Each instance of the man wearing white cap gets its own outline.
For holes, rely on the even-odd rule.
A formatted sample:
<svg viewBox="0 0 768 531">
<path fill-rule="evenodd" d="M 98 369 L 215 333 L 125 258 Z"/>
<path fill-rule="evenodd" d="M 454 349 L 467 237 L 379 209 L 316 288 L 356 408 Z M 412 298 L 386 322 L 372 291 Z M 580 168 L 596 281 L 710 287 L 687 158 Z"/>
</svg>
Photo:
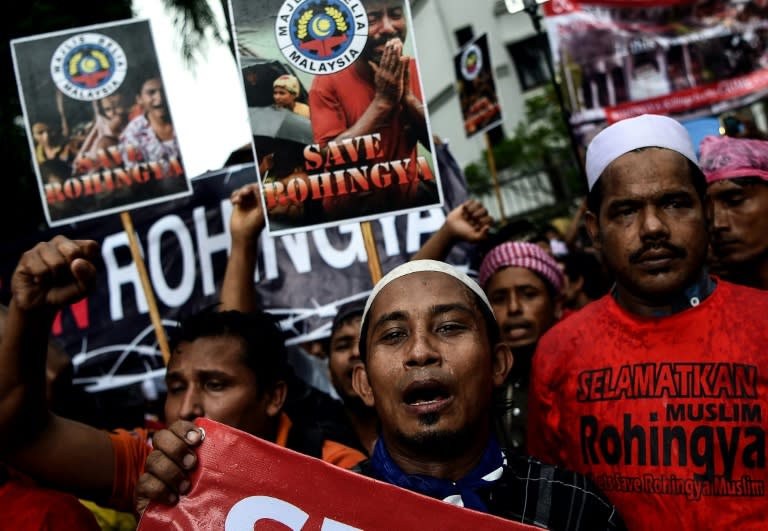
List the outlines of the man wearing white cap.
<svg viewBox="0 0 768 531">
<path fill-rule="evenodd" d="M 624 529 L 624 524 L 616 510 L 585 476 L 501 449 L 493 433 L 491 417 L 492 391 L 503 382 L 512 364 L 510 349 L 499 339 L 499 330 L 489 301 L 475 281 L 446 263 L 430 260 L 416 260 L 400 265 L 382 278 L 369 295 L 362 316 L 359 349 L 363 365 L 355 366 L 352 385 L 367 405 L 376 408 L 382 427 L 370 459 L 362 464 L 358 471 L 376 479 L 456 505 L 543 528 L 578 530 Z M 147 461 L 147 474 L 156 478 L 153 490 L 148 482 L 136 494 L 167 504 L 164 489 L 172 488 L 180 479 L 169 473 L 193 445 L 183 439 L 184 432 L 178 432 L 171 445 L 165 437 L 158 441 L 155 462 Z"/>
<path fill-rule="evenodd" d="M 543 460 L 570 467 L 591 477 L 616 505 L 632 529 L 751 529 L 763 527 L 768 506 L 766 494 L 766 411 L 768 396 L 768 362 L 763 352 L 768 336 L 768 294 L 711 278 L 704 267 L 708 241 L 703 202 L 705 183 L 687 132 L 679 122 L 665 116 L 645 115 L 615 123 L 597 135 L 587 149 L 588 199 L 587 228 L 616 282 L 610 293 L 546 332 L 534 356 L 529 404 L 529 452 Z"/>
</svg>

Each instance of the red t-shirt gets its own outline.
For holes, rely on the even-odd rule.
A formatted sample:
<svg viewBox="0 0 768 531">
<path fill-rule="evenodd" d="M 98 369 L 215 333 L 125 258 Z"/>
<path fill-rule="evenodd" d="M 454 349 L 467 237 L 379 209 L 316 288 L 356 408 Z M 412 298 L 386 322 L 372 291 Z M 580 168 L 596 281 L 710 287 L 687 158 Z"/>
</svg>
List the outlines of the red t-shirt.
<svg viewBox="0 0 768 531">
<path fill-rule="evenodd" d="M 542 337 L 533 360 L 529 406 L 529 452 L 543 461 L 561 465 L 590 476 L 614 503 L 631 529 L 765 529 L 768 516 L 766 441 L 768 402 L 768 293 L 719 281 L 712 295 L 696 307 L 668 317 L 642 318 L 623 311 L 609 294 L 558 324 Z"/>
<path fill-rule="evenodd" d="M 7 477 L 0 481 L 0 528 L 18 531 L 102 531 L 92 513 L 73 496 L 65 493 L 36 486 L 31 480 L 0 464 L 3 469 L 0 474 Z"/>
<path fill-rule="evenodd" d="M 419 179 L 431 180 L 431 169 L 427 174 L 424 165 L 426 161 L 419 161 L 415 135 L 407 134 L 411 120 L 402 104 L 366 134 L 380 134 L 380 156 L 347 164 L 326 166 L 325 171 L 333 172 L 352 167 L 359 173 L 369 172 L 371 181 L 392 181 L 387 186 L 380 188 L 374 185 L 362 192 L 344 193 L 323 197 L 322 204 L 327 220 L 344 219 L 414 207 L 419 189 Z M 376 95 L 374 83 L 360 76 L 356 67 L 352 66 L 331 75 L 318 75 L 314 78 L 309 95 L 313 133 L 315 142 L 323 146 L 354 125 L 364 114 Z M 411 92 L 420 100 L 422 99 L 415 60 L 409 62 L 409 84 Z M 353 178 L 348 176 L 346 186 L 350 189 L 357 187 Z M 426 122 L 413 126 L 426 128 Z"/>
<path fill-rule="evenodd" d="M 357 69 L 353 66 L 333 74 L 315 76 L 309 94 L 309 104 L 311 111 L 311 120 L 315 142 L 323 145 L 347 130 L 361 118 L 373 100 L 376 92 L 373 84 L 359 75 Z M 380 124 L 374 132 L 381 133 L 381 146 L 385 160 L 397 160 L 415 156 L 415 143 L 407 139 L 403 132 L 407 120 L 402 109 L 393 113 L 388 121 Z M 418 79 L 418 74 L 415 60 L 410 60 L 409 81 L 410 90 L 419 100 L 423 100 Z"/>
</svg>

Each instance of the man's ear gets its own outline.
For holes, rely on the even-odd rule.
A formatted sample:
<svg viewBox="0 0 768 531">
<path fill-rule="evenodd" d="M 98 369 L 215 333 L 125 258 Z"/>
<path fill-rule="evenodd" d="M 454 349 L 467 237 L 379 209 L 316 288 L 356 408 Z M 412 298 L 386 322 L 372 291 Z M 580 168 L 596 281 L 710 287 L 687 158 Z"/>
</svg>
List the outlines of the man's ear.
<svg viewBox="0 0 768 531">
<path fill-rule="evenodd" d="M 595 248 L 599 250 L 601 249 L 601 244 L 599 232 L 599 226 L 598 219 L 596 214 L 588 210 L 585 214 L 585 226 Z"/>
<path fill-rule="evenodd" d="M 366 368 L 363 364 L 359 364 L 354 367 L 352 377 L 352 386 L 354 390 L 361 398 L 366 406 L 373 407 L 375 404 L 373 393 L 367 374 Z"/>
<path fill-rule="evenodd" d="M 493 362 L 492 366 L 494 387 L 499 387 L 503 384 L 512 368 L 514 361 L 512 352 L 508 345 L 503 342 L 498 342 L 493 349 Z"/>
<path fill-rule="evenodd" d="M 273 417 L 277 415 L 282 411 L 287 395 L 287 383 L 282 380 L 277 382 L 269 396 L 266 406 L 266 413 L 269 417 Z"/>
</svg>

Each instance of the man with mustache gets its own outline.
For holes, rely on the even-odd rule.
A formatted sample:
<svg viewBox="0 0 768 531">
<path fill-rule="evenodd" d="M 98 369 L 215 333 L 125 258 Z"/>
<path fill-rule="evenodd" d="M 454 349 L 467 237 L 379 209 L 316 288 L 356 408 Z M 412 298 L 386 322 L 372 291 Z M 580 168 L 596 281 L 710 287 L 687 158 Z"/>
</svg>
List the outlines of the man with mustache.
<svg viewBox="0 0 768 531">
<path fill-rule="evenodd" d="M 337 142 L 370 134 L 381 134 L 381 161 L 407 160 L 416 161 L 418 143 L 430 147 L 422 97 L 415 59 L 403 54 L 407 30 L 406 15 L 402 0 L 365 0 L 363 4 L 368 18 L 368 37 L 364 50 L 351 67 L 332 74 L 315 76 L 309 94 L 312 126 L 315 142 L 324 147 L 329 141 Z M 414 200 L 418 191 L 416 186 L 417 168 L 415 163 L 409 165 L 409 178 L 413 183 L 387 189 L 387 197 L 378 198 L 369 213 L 396 203 L 406 207 L 408 201 Z M 362 194 L 346 194 L 324 199 L 325 214 L 332 220 L 362 211 L 359 204 Z M 368 161 L 369 166 L 378 161 Z"/>
<path fill-rule="evenodd" d="M 540 338 L 561 316 L 564 275 L 555 259 L 537 244 L 517 241 L 505 241 L 491 248 L 480 263 L 478 282 L 488 296 L 500 329 L 501 338 L 513 352 L 515 363 L 504 385 L 497 390 L 496 410 L 499 436 L 506 447 L 522 452 L 526 451 L 527 403 L 531 359 Z M 469 200 L 449 213 L 443 226 L 429 238 L 412 259 L 445 259 L 455 243 L 461 241 L 481 241 L 487 237 L 492 220 L 480 202 Z"/>
<path fill-rule="evenodd" d="M 701 167 L 707 179 L 707 206 L 710 223 L 711 244 L 715 259 L 721 267 L 721 274 L 726 280 L 764 290 L 768 290 L 768 142 L 755 139 L 709 136 L 701 142 Z"/>
<path fill-rule="evenodd" d="M 610 293 L 554 326 L 542 338 L 533 359 L 529 405 L 528 451 L 534 456 L 590 476 L 618 508 L 631 529 L 762 529 L 768 507 L 764 410 L 768 399 L 768 362 L 763 350 L 768 338 L 768 294 L 711 277 L 705 268 L 708 240 L 704 201 L 706 183 L 686 129 L 672 117 L 645 115 L 616 122 L 598 134 L 587 148 L 588 210 L 585 219 L 589 233 L 616 282 Z"/>
</svg>

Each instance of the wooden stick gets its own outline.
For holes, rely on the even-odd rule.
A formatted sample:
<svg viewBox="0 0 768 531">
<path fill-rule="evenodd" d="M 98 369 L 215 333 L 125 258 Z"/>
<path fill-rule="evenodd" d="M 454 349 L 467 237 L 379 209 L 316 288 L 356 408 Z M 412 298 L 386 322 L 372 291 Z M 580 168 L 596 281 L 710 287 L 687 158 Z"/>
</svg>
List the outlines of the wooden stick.
<svg viewBox="0 0 768 531">
<path fill-rule="evenodd" d="M 120 213 L 121 220 L 125 231 L 128 236 L 132 258 L 138 270 L 145 297 L 148 302 L 151 320 L 154 327 L 156 338 L 162 354 L 166 367 L 170 358 L 170 350 L 149 278 L 139 247 L 131 217 L 129 212 L 125 211 Z"/>
<path fill-rule="evenodd" d="M 488 132 L 484 134 L 486 142 L 486 152 L 489 169 L 493 180 L 499 211 L 501 221 L 506 223 L 506 221 L 500 189 L 498 181 L 495 159 L 493 155 L 493 147 Z"/>
<path fill-rule="evenodd" d="M 372 283 L 374 286 L 382 277 L 381 265 L 371 224 L 369 221 L 359 223 L 361 228 L 368 260 L 368 265 L 371 277 Z"/>
</svg>

